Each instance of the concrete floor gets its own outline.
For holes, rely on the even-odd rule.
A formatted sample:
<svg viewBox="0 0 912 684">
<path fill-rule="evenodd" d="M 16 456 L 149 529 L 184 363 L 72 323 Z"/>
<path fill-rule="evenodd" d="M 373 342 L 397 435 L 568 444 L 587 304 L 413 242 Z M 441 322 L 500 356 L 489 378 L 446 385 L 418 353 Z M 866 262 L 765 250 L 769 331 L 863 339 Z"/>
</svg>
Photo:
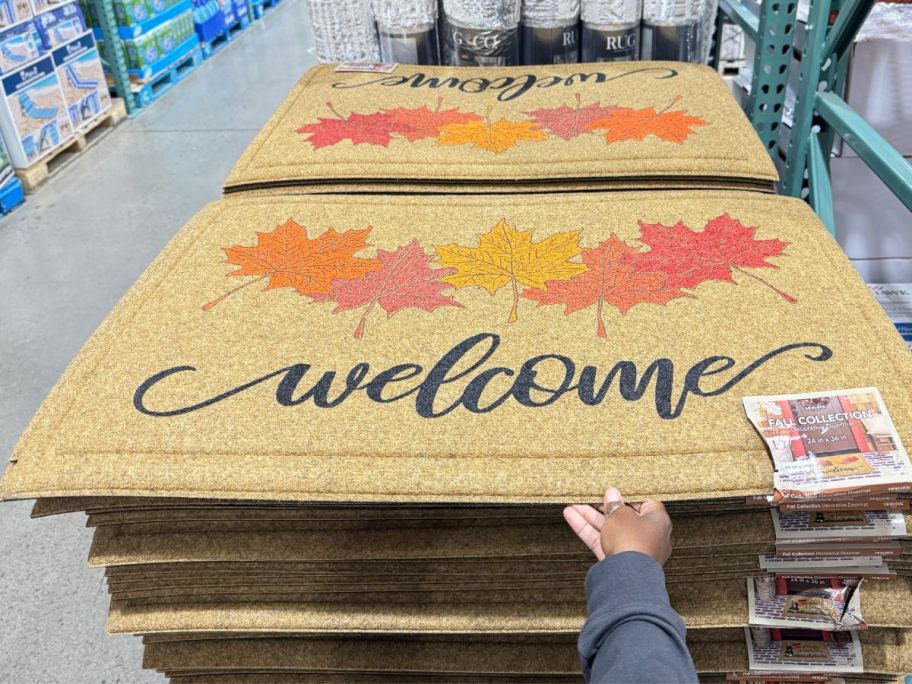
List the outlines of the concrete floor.
<svg viewBox="0 0 912 684">
<path fill-rule="evenodd" d="M 288 0 L 137 118 L 125 122 L 28 199 L 25 205 L 0 221 L 0 454 L 5 461 L 17 438 L 49 390 L 96 326 L 179 228 L 205 203 L 219 197 L 221 182 L 241 152 L 307 68 L 313 64 L 304 2 Z M 138 639 L 104 636 L 108 602 L 102 572 L 84 567 L 90 540 L 82 514 L 30 521 L 30 502 L 0 503 L 0 683 L 161 682 L 163 678 L 141 669 L 142 648 Z"/>
</svg>

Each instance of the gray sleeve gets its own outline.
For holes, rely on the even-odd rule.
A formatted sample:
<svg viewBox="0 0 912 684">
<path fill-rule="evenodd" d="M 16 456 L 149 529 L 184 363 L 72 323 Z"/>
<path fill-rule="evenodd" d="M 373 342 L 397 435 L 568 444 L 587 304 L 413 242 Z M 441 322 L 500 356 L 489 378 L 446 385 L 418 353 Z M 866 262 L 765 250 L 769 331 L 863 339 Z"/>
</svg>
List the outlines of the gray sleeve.
<svg viewBox="0 0 912 684">
<path fill-rule="evenodd" d="M 665 585 L 665 578 L 661 566 L 648 555 L 637 552 L 625 552 L 607 558 L 595 564 L 587 574 L 586 583 L 588 616 L 579 638 L 579 645 L 583 674 L 587 682 L 698 682 L 697 675 L 685 641 L 685 627 L 680 617 L 671 607 Z"/>
</svg>

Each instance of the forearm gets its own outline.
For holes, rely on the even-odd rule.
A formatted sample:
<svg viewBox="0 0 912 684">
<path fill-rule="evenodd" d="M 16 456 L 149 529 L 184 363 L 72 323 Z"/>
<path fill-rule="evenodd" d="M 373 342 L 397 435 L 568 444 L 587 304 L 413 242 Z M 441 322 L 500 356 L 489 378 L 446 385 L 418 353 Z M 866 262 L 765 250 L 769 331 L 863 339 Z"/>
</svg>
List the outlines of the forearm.
<svg viewBox="0 0 912 684">
<path fill-rule="evenodd" d="M 584 677 L 590 682 L 697 682 L 697 676 L 686 645 L 684 624 L 670 604 L 661 567 L 649 556 L 636 552 L 626 552 L 609 557 L 593 566 L 586 578 L 588 617 L 580 636 L 579 645 Z"/>
</svg>

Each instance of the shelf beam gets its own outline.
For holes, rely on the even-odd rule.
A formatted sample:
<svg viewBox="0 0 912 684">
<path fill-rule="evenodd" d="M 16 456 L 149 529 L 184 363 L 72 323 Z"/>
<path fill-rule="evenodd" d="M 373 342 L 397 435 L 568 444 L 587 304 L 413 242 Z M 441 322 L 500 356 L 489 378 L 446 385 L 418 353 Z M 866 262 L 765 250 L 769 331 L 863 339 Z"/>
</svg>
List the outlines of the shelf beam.
<svg viewBox="0 0 912 684">
<path fill-rule="evenodd" d="M 817 110 L 824 121 L 843 139 L 902 202 L 912 212 L 912 165 L 840 97 L 831 92 L 822 92 L 817 95 Z"/>
</svg>

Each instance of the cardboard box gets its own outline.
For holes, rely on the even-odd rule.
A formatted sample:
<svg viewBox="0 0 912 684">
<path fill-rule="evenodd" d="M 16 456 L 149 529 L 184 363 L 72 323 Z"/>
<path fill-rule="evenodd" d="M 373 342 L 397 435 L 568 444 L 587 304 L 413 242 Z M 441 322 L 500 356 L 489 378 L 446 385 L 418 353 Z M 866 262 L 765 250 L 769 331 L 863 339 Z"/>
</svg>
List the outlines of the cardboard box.
<svg viewBox="0 0 912 684">
<path fill-rule="evenodd" d="M 13 27 L 0 31 L 0 74 L 6 74 L 21 68 L 46 52 L 38 30 L 33 20 L 27 20 Z"/>
<path fill-rule="evenodd" d="M 64 5 L 72 1 L 73 0 L 30 0 L 31 10 L 34 16 L 37 16 L 42 13 Z"/>
<path fill-rule="evenodd" d="M 191 9 L 139 36 L 123 40 L 128 65 L 130 69 L 142 70 L 152 65 L 162 59 L 194 35 L 194 27 Z"/>
<path fill-rule="evenodd" d="M 0 27 L 10 26 L 33 16 L 32 6 L 28 0 L 7 0 L 7 2 L 0 3 Z"/>
<path fill-rule="evenodd" d="M 53 57 L 58 79 L 61 85 L 72 125 L 75 131 L 80 129 L 108 110 L 112 104 L 98 51 L 92 32 L 87 32 L 77 39 L 53 51 Z"/>
<path fill-rule="evenodd" d="M 118 26 L 128 26 L 149 21 L 184 0 L 114 0 L 113 5 Z"/>
<path fill-rule="evenodd" d="M 54 7 L 34 18 L 45 49 L 49 51 L 61 46 L 74 40 L 88 30 L 86 22 L 78 2 L 70 2 L 70 3 Z"/>
<path fill-rule="evenodd" d="M 48 55 L 2 77 L 3 98 L 0 110 L 0 126 L 14 167 L 21 168 L 30 166 L 72 137 L 73 132 L 64 97 L 54 66 L 52 57 Z"/>
</svg>

